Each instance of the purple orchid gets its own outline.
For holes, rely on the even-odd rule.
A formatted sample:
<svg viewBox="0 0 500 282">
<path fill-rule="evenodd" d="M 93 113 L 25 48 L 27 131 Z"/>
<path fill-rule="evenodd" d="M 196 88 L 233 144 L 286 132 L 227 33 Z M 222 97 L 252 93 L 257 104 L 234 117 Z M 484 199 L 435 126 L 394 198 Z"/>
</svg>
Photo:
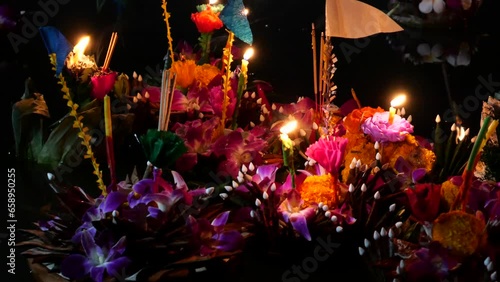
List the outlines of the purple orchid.
<svg viewBox="0 0 500 282">
<path fill-rule="evenodd" d="M 111 241 L 106 242 L 100 246 L 96 243 L 93 232 L 83 231 L 80 242 L 83 248 L 84 254 L 73 254 L 67 257 L 62 261 L 61 268 L 63 275 L 71 279 L 83 279 L 89 274 L 93 281 L 102 282 L 106 275 L 115 276 L 119 274 L 131 261 L 123 255 L 125 248 L 125 236 L 121 237 L 115 244 Z"/>
<path fill-rule="evenodd" d="M 220 163 L 218 168 L 219 172 L 225 172 L 234 178 L 236 178 L 240 169 L 243 164 L 248 165 L 251 161 L 255 165 L 260 165 L 262 161 L 260 153 L 267 145 L 266 141 L 256 137 L 249 132 L 245 132 L 240 128 L 232 131 L 216 140 L 212 147 L 213 153 L 218 157 L 225 157 L 225 159 Z"/>
<path fill-rule="evenodd" d="M 300 196 L 300 193 L 294 188 L 287 196 L 287 198 L 279 205 L 278 212 L 282 215 L 283 219 L 286 223 L 290 223 L 295 230 L 308 241 L 312 240 L 308 227 L 308 221 L 314 217 L 315 213 L 315 207 L 311 206 L 302 209 L 303 201 Z"/>
<path fill-rule="evenodd" d="M 398 115 L 394 115 L 393 123 L 389 123 L 389 112 L 376 112 L 373 116 L 367 119 L 361 124 L 361 128 L 365 134 L 370 135 L 373 141 L 384 142 L 396 142 L 403 141 L 406 137 L 406 135 L 413 133 L 413 125 L 404 118 Z"/>
<path fill-rule="evenodd" d="M 210 222 L 205 218 L 196 219 L 189 215 L 187 223 L 192 235 L 192 243 L 199 248 L 200 255 L 205 256 L 212 254 L 217 250 L 228 252 L 236 250 L 242 246 L 243 242 L 243 236 L 236 230 L 227 230 L 226 225 L 229 218 L 230 211 L 226 211 L 219 214 Z"/>
<path fill-rule="evenodd" d="M 408 281 L 441 281 L 449 275 L 449 272 L 459 266 L 458 260 L 451 255 L 447 249 L 442 246 L 437 242 L 431 242 L 428 248 L 421 248 L 415 252 L 416 259 L 407 265 L 405 270 L 407 274 Z"/>
</svg>

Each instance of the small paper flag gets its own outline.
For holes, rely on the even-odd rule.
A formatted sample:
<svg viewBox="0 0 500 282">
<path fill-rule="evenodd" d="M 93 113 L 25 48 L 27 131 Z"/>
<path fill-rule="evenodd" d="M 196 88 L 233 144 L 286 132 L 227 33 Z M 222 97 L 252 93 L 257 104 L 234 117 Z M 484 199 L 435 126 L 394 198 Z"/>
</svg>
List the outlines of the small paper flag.
<svg viewBox="0 0 500 282">
<path fill-rule="evenodd" d="M 67 40 L 61 32 L 56 28 L 52 26 L 45 26 L 40 28 L 40 34 L 44 42 L 46 48 L 49 54 L 55 53 L 57 62 L 56 69 L 56 74 L 58 75 L 61 73 L 65 63 L 66 58 L 71 51 L 72 51 L 73 47 Z"/>
<path fill-rule="evenodd" d="M 227 4 L 224 7 L 219 16 L 222 21 L 229 30 L 234 33 L 235 36 L 247 44 L 252 45 L 253 41 L 253 37 L 247 17 L 244 13 L 245 7 L 242 0 L 229 0 Z"/>
<path fill-rule="evenodd" d="M 385 13 L 372 6 L 357 0 L 326 0 L 325 19 L 326 19 L 325 28 L 326 37 L 336 37 L 356 39 L 366 37 L 380 33 L 389 33 L 401 31 L 404 29 L 400 26 Z"/>
</svg>

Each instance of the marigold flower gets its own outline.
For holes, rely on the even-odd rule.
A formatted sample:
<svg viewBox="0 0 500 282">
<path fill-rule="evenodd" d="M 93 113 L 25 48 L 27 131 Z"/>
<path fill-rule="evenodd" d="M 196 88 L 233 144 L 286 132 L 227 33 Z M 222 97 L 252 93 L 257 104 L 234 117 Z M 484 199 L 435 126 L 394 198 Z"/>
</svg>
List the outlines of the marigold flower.
<svg viewBox="0 0 500 282">
<path fill-rule="evenodd" d="M 195 69 L 195 79 L 199 82 L 201 87 L 207 87 L 212 80 L 220 73 L 220 69 L 215 66 L 208 64 L 205 64 L 201 65 L 197 65 Z"/>
<path fill-rule="evenodd" d="M 338 204 L 338 200 L 340 196 L 340 192 L 337 183 L 336 179 L 330 174 L 323 175 L 312 175 L 307 177 L 304 181 L 300 187 L 300 191 L 301 197 L 304 202 L 304 206 L 309 206 L 315 204 L 321 203 L 325 204 L 329 207 L 334 207 Z"/>
<path fill-rule="evenodd" d="M 176 85 L 177 85 L 183 88 L 187 88 L 194 82 L 195 78 L 196 62 L 193 60 L 179 60 L 181 61 L 176 61 L 172 63 L 171 70 L 172 72 L 177 74 L 176 81 Z"/>
<path fill-rule="evenodd" d="M 223 27 L 223 23 L 219 17 L 219 12 L 214 12 L 209 5 L 205 10 L 195 13 L 191 14 L 191 20 L 195 23 L 197 28 L 200 33 L 210 33 L 214 31 Z"/>
<path fill-rule="evenodd" d="M 483 221 L 471 214 L 460 211 L 453 211 L 441 214 L 434 222 L 432 233 L 433 240 L 440 242 L 445 247 L 450 249 L 455 255 L 465 256 L 473 254 L 486 241 L 485 224 Z"/>
<path fill-rule="evenodd" d="M 442 200 L 446 203 L 446 207 L 449 209 L 453 204 L 457 196 L 460 189 L 461 181 L 461 177 L 455 177 L 456 178 L 451 178 L 441 184 L 441 196 Z M 455 180 L 458 178 L 460 178 L 460 181 Z"/>
</svg>

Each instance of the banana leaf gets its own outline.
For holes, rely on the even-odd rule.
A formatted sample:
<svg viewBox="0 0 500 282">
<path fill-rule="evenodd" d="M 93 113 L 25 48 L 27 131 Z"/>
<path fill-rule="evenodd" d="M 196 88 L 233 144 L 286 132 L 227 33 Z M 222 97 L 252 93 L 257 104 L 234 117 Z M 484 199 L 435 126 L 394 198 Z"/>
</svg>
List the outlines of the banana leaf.
<svg viewBox="0 0 500 282">
<path fill-rule="evenodd" d="M 12 122 L 15 144 L 16 154 L 19 158 L 24 159 L 32 160 L 36 159 L 42 149 L 45 138 L 44 120 L 50 118 L 49 110 L 42 94 L 35 92 L 31 85 L 31 81 L 29 78 L 26 82 L 26 87 L 21 100 L 14 104 L 12 110 Z"/>
<path fill-rule="evenodd" d="M 169 131 L 159 131 L 155 129 L 149 129 L 146 134 L 141 136 L 141 142 L 145 155 L 151 163 L 157 167 L 162 168 L 168 167 L 174 164 L 176 160 L 186 152 L 187 152 L 187 148 L 184 143 L 184 140 L 174 133 Z"/>
</svg>

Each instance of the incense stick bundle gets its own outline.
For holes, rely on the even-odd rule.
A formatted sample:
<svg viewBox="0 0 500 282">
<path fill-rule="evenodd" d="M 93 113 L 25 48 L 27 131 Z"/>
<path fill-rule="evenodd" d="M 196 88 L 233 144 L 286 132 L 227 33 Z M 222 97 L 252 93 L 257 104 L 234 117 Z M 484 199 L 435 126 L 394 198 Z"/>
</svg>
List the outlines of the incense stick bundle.
<svg viewBox="0 0 500 282">
<path fill-rule="evenodd" d="M 160 103 L 159 112 L 158 127 L 158 131 L 162 131 L 165 119 L 165 116 L 166 106 L 168 102 L 167 100 L 167 96 L 168 90 L 167 92 L 169 80 L 168 79 L 170 75 L 170 71 L 165 69 L 162 73 L 162 78 L 160 94 Z"/>
<path fill-rule="evenodd" d="M 102 68 L 104 71 L 108 70 L 109 64 L 115 47 L 117 40 L 118 35 L 117 32 L 113 32 L 111 37 L 107 52 L 105 60 Z"/>
<path fill-rule="evenodd" d="M 172 104 L 174 96 L 174 91 L 176 82 L 176 78 L 177 74 L 175 73 L 174 73 L 169 84 L 171 86 L 168 93 L 167 94 L 169 98 L 167 99 L 168 101 L 166 113 L 165 117 L 165 121 L 164 128 L 163 130 L 167 131 L 170 119 Z"/>
<path fill-rule="evenodd" d="M 317 74 L 317 64 L 316 45 L 316 40 L 315 27 L 313 22 L 312 25 L 312 29 L 311 33 L 312 41 L 312 45 L 313 65 L 313 77 L 314 91 L 316 106 L 316 111 L 317 109 L 319 100 L 318 98 L 317 79 L 318 81 Z"/>
</svg>

